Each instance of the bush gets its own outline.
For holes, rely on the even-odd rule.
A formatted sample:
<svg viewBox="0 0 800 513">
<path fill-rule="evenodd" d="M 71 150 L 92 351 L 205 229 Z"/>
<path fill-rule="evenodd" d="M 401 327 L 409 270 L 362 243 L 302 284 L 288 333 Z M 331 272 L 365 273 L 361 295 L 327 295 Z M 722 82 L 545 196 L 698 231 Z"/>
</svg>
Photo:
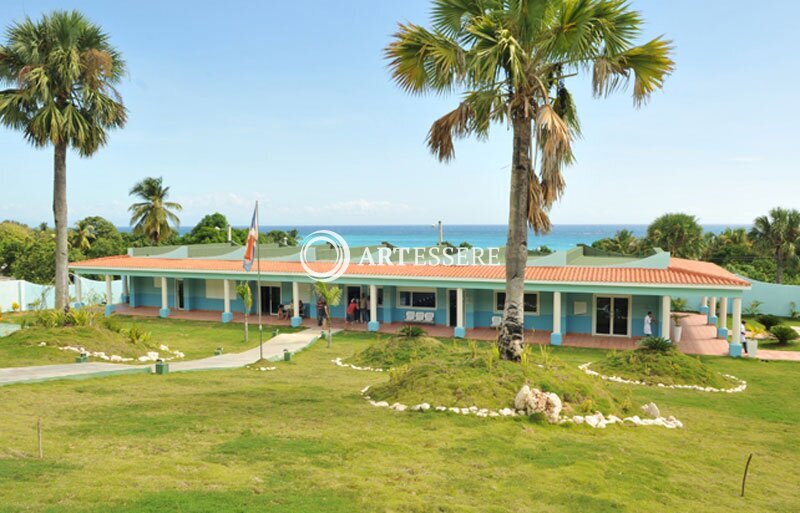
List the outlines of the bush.
<svg viewBox="0 0 800 513">
<path fill-rule="evenodd" d="M 676 312 L 683 312 L 687 311 L 687 300 L 684 298 L 675 298 L 671 300 L 671 311 Z"/>
<path fill-rule="evenodd" d="M 772 327 L 769 331 L 774 336 L 778 343 L 783 345 L 789 342 L 797 339 L 799 335 L 791 326 L 780 324 Z"/>
<path fill-rule="evenodd" d="M 44 328 L 56 328 L 65 326 L 67 323 L 67 316 L 62 310 L 38 310 L 34 315 L 34 324 Z"/>
<path fill-rule="evenodd" d="M 128 337 L 129 340 L 132 344 L 137 345 L 143 344 L 149 341 L 151 337 L 151 332 L 148 332 L 134 323 L 130 328 L 122 330 L 121 333 Z"/>
<path fill-rule="evenodd" d="M 763 303 L 762 301 L 754 300 L 744 309 L 743 314 L 750 316 L 755 316 L 760 314 L 760 308 Z"/>
<path fill-rule="evenodd" d="M 673 350 L 674 348 L 673 344 L 667 339 L 660 337 L 650 336 L 645 338 L 640 341 L 640 345 L 645 349 L 652 351 L 663 352 L 668 352 Z"/>
<path fill-rule="evenodd" d="M 765 329 L 769 331 L 775 326 L 781 324 L 781 319 L 774 315 L 767 314 L 757 315 L 756 320 L 763 325 Z"/>
<path fill-rule="evenodd" d="M 405 325 L 397 332 L 402 336 L 406 338 L 416 338 L 421 337 L 427 335 L 427 332 L 419 326 Z"/>
</svg>

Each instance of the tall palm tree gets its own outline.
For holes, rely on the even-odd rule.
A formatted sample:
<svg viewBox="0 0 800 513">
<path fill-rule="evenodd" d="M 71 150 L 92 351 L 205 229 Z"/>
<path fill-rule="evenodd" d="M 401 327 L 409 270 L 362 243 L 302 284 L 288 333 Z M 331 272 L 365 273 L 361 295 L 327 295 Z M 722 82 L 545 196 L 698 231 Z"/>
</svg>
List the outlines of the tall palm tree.
<svg viewBox="0 0 800 513">
<path fill-rule="evenodd" d="M 235 289 L 237 296 L 241 298 L 243 303 L 244 322 L 245 342 L 249 342 L 249 313 L 252 308 L 253 300 L 252 291 L 248 282 L 238 282 Z"/>
<path fill-rule="evenodd" d="M 787 263 L 797 256 L 797 249 L 800 242 L 800 212 L 793 209 L 774 208 L 770 211 L 768 216 L 761 216 L 755 219 L 750 233 L 750 237 L 756 245 L 770 252 L 774 252 L 776 261 L 776 273 L 775 277 L 776 283 L 782 283 L 784 270 Z"/>
<path fill-rule="evenodd" d="M 126 112 L 120 96 L 114 87 L 125 74 L 125 64 L 119 52 L 110 44 L 108 35 L 78 12 L 56 11 L 35 21 L 29 18 L 8 28 L 6 42 L 0 46 L 0 86 L 5 83 L 11 87 L 0 91 L 0 123 L 23 133 L 26 140 L 36 147 L 54 146 L 54 174 L 53 205 L 56 239 L 55 266 L 55 301 L 57 309 L 68 305 L 68 243 L 66 169 L 67 149 L 71 147 L 84 157 L 90 156 L 107 143 L 107 130 L 125 126 Z"/>
<path fill-rule="evenodd" d="M 403 89 L 414 94 L 460 92 L 462 101 L 455 109 L 434 122 L 428 134 L 428 149 L 444 163 L 454 158 L 454 139 L 473 135 L 485 140 L 493 123 L 507 123 L 513 131 L 513 142 L 506 263 L 506 290 L 503 320 L 497 336 L 502 358 L 520 360 L 524 341 L 523 306 L 524 275 L 527 261 L 528 225 L 538 234 L 550 230 L 549 210 L 566 189 L 562 169 L 573 161 L 572 141 L 581 134 L 576 108 L 566 80 L 591 69 L 594 95 L 600 98 L 624 87 L 632 80 L 634 104 L 640 106 L 660 87 L 673 68 L 670 43 L 660 37 L 638 46 L 634 44 L 641 31 L 642 17 L 623 0 L 433 0 L 431 29 L 409 23 L 401 24 L 385 51 L 394 80 Z"/>
<path fill-rule="evenodd" d="M 696 216 L 680 213 L 667 213 L 656 219 L 647 227 L 647 242 L 651 245 L 668 251 L 674 256 L 683 258 L 696 259 L 700 257 L 706 244 L 703 229 L 698 222 Z"/>
<path fill-rule="evenodd" d="M 147 177 L 138 183 L 131 189 L 129 194 L 144 201 L 130 205 L 129 210 L 132 215 L 130 222 L 136 233 L 145 235 L 156 245 L 170 236 L 173 232 L 170 222 L 177 230 L 180 220 L 174 211 L 182 211 L 182 206 L 175 202 L 167 201 L 169 194 L 170 187 L 164 187 L 162 178 Z"/>
</svg>

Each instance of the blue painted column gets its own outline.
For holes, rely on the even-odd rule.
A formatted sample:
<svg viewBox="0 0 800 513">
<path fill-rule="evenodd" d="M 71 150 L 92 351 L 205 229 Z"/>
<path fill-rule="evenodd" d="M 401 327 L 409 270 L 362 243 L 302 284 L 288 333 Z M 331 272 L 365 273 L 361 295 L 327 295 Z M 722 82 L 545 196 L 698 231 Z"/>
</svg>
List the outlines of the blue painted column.
<svg viewBox="0 0 800 513">
<path fill-rule="evenodd" d="M 129 279 L 129 306 L 133 308 L 137 307 L 136 292 L 136 285 L 138 278 L 131 276 Z"/>
<path fill-rule="evenodd" d="M 130 300 L 129 283 L 129 277 L 125 275 L 121 276 L 122 284 L 122 291 L 121 302 L 124 304 L 129 304 Z"/>
<path fill-rule="evenodd" d="M 83 306 L 82 299 L 82 289 L 81 278 L 79 274 L 74 274 L 75 290 L 75 301 L 72 308 L 79 309 Z"/>
<path fill-rule="evenodd" d="M 701 301 L 701 305 L 699 310 L 701 314 L 707 315 L 709 311 L 708 302 L 708 297 L 704 295 Z"/>
<path fill-rule="evenodd" d="M 561 326 L 562 322 L 562 314 L 561 316 L 562 305 L 561 292 L 556 290 L 553 294 L 553 320 L 552 322 L 553 328 L 550 339 L 551 345 L 559 346 L 562 345 L 562 330 Z"/>
<path fill-rule="evenodd" d="M 221 319 L 222 323 L 228 323 L 232 321 L 233 317 L 231 310 L 231 284 L 229 280 L 223 280 L 223 300 L 224 304 L 223 308 L 223 312 L 221 315 Z"/>
<path fill-rule="evenodd" d="M 379 331 L 380 327 L 380 322 L 378 321 L 377 294 L 377 285 L 369 285 L 369 293 L 368 300 L 369 304 L 370 314 L 368 325 L 368 330 L 371 332 L 375 332 Z"/>
</svg>

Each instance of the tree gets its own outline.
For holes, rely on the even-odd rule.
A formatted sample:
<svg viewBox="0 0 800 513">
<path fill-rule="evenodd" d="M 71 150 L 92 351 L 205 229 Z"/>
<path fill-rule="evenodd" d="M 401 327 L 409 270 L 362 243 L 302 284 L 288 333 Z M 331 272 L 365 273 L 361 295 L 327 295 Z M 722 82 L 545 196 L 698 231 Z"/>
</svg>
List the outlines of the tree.
<svg viewBox="0 0 800 513">
<path fill-rule="evenodd" d="M 331 349 L 332 343 L 332 331 L 330 311 L 330 306 L 337 306 L 341 303 L 342 295 L 342 291 L 341 287 L 329 285 L 325 282 L 317 282 L 315 286 L 316 294 L 325 301 L 324 309 L 327 321 L 327 347 Z"/>
<path fill-rule="evenodd" d="M 203 217 L 183 239 L 185 243 L 190 244 L 223 243 L 227 241 L 228 220 L 223 214 L 215 213 Z"/>
<path fill-rule="evenodd" d="M 167 201 L 169 194 L 170 187 L 164 187 L 162 178 L 147 177 L 138 183 L 128 193 L 144 201 L 130 205 L 129 210 L 132 214 L 130 222 L 134 229 L 134 232 L 146 235 L 148 239 L 157 245 L 174 233 L 170 223 L 177 229 L 180 221 L 175 211 L 182 211 L 182 206 L 178 203 Z"/>
<path fill-rule="evenodd" d="M 0 274 L 10 274 L 15 260 L 29 242 L 34 232 L 28 227 L 22 224 L 12 221 L 3 221 L 0 225 Z"/>
<path fill-rule="evenodd" d="M 572 141 L 581 134 L 576 105 L 566 84 L 569 79 L 591 69 L 594 96 L 605 96 L 622 88 L 632 80 L 634 104 L 640 107 L 662 84 L 673 68 L 670 43 L 660 37 L 638 46 L 633 44 L 641 33 L 642 17 L 623 0 L 433 0 L 431 29 L 409 23 L 400 24 L 385 52 L 394 81 L 404 90 L 413 94 L 461 92 L 461 102 L 455 109 L 434 122 L 426 138 L 430 151 L 443 163 L 454 159 L 454 139 L 473 135 L 485 140 L 493 123 L 504 123 L 511 127 L 513 134 L 509 215 L 506 260 L 506 300 L 497 342 L 503 359 L 520 360 L 524 341 L 523 304 L 524 276 L 528 254 L 528 225 L 537 233 L 546 233 L 550 228 L 549 210 L 565 191 L 562 169 L 573 161 Z"/>
<path fill-rule="evenodd" d="M 769 211 L 768 216 L 761 216 L 755 219 L 750 233 L 750 237 L 758 247 L 765 251 L 774 253 L 776 266 L 775 275 L 775 283 L 782 283 L 785 266 L 797 256 L 797 248 L 800 237 L 800 212 L 793 209 L 775 208 Z"/>
<path fill-rule="evenodd" d="M 252 308 L 253 299 L 252 296 L 252 290 L 247 282 L 239 282 L 236 286 L 236 295 L 241 298 L 243 302 L 243 306 L 245 334 L 245 342 L 249 342 L 249 330 L 248 315 Z"/>
<path fill-rule="evenodd" d="M 267 243 L 275 243 L 282 247 L 289 246 L 293 247 L 298 245 L 299 234 L 297 229 L 292 229 L 287 231 L 279 230 L 271 230 L 265 235 Z"/>
<path fill-rule="evenodd" d="M 91 228 L 96 237 L 90 248 L 83 253 L 89 258 L 98 258 L 108 256 L 124 254 L 126 252 L 127 246 L 124 238 L 115 225 L 103 217 L 97 216 L 90 216 L 78 221 L 76 226 L 80 229 Z"/>
<path fill-rule="evenodd" d="M 93 226 L 89 225 L 85 225 L 83 226 L 78 226 L 70 232 L 70 243 L 72 247 L 85 253 L 92 247 L 92 243 L 97 239 Z"/>
<path fill-rule="evenodd" d="M 654 220 L 647 229 L 647 242 L 654 247 L 658 247 L 669 252 L 673 256 L 684 258 L 695 259 L 699 258 L 703 252 L 704 244 L 703 228 L 699 224 L 694 216 L 681 213 L 668 213 Z"/>
<path fill-rule="evenodd" d="M 592 247 L 598 249 L 622 255 L 635 255 L 641 251 L 641 244 L 639 239 L 630 230 L 624 229 L 616 232 L 613 238 L 609 238 L 601 239 L 592 243 Z"/>
<path fill-rule="evenodd" d="M 68 305 L 68 229 L 67 220 L 66 167 L 67 151 L 70 146 L 84 157 L 89 157 L 107 143 L 107 130 L 125 126 L 126 112 L 120 96 L 114 87 L 125 74 L 125 64 L 119 52 L 110 44 L 108 35 L 77 11 L 55 11 L 37 21 L 28 18 L 7 28 L 7 42 L 0 46 L 0 83 L 8 84 L 10 88 L 0 91 L 0 123 L 23 133 L 26 140 L 36 147 L 54 146 L 54 174 L 53 207 L 55 226 L 55 301 L 57 309 Z"/>
</svg>

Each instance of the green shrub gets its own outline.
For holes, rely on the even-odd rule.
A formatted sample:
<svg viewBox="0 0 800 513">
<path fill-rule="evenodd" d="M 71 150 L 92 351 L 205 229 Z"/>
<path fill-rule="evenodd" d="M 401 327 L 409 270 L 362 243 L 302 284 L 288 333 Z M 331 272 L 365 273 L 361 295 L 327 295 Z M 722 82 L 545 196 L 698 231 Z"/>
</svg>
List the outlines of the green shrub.
<svg viewBox="0 0 800 513">
<path fill-rule="evenodd" d="M 687 311 L 687 300 L 684 298 L 675 298 L 671 300 L 671 311 L 676 312 L 682 312 Z"/>
<path fill-rule="evenodd" d="M 34 315 L 34 324 L 41 327 L 48 328 L 56 328 L 65 326 L 67 323 L 67 315 L 64 311 L 58 310 L 37 310 Z"/>
<path fill-rule="evenodd" d="M 118 333 L 122 333 L 123 329 L 117 319 L 113 315 L 108 317 L 104 317 L 102 323 L 105 328 L 111 331 Z"/>
<path fill-rule="evenodd" d="M 775 326 L 781 324 L 781 319 L 774 315 L 767 314 L 757 315 L 756 319 L 759 323 L 763 325 L 765 329 L 769 331 Z"/>
<path fill-rule="evenodd" d="M 771 334 L 775 337 L 779 344 L 786 344 L 789 342 L 797 339 L 799 335 L 791 326 L 780 324 L 774 326 L 769 330 Z"/>
<path fill-rule="evenodd" d="M 652 351 L 663 352 L 667 352 L 672 351 L 674 347 L 671 342 L 667 339 L 660 337 L 650 336 L 646 337 L 640 341 L 640 345 L 645 349 Z"/>
<path fill-rule="evenodd" d="M 754 300 L 744 309 L 743 314 L 750 316 L 755 316 L 760 314 L 760 308 L 763 302 L 758 300 Z"/>
<path fill-rule="evenodd" d="M 409 325 L 405 325 L 397 332 L 402 336 L 408 338 L 413 338 L 422 337 L 428 334 L 427 332 L 419 326 Z"/>
<path fill-rule="evenodd" d="M 149 341 L 151 337 L 151 332 L 148 332 L 134 323 L 130 328 L 122 330 L 121 333 L 127 336 L 130 342 L 135 345 L 141 345 Z"/>
</svg>

